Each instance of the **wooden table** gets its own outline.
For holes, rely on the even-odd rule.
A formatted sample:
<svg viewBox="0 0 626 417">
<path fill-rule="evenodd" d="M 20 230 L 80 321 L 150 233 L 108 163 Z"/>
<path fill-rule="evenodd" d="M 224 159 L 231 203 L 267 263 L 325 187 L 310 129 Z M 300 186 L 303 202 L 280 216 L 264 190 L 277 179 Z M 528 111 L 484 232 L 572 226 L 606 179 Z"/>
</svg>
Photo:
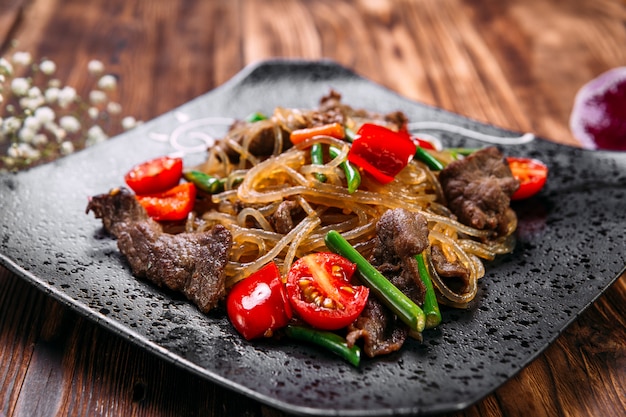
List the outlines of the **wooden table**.
<svg viewBox="0 0 626 417">
<path fill-rule="evenodd" d="M 568 1 L 520 0 L 311 1 L 263 0 L 212 1 L 200 0 L 4 0 L 0 2 L 0 52 L 7 53 L 13 39 L 19 40 L 17 49 L 31 52 L 35 58 L 48 57 L 57 62 L 57 76 L 86 96 L 86 63 L 97 58 L 119 77 L 119 99 L 125 113 L 146 121 L 226 82 L 247 64 L 272 57 L 331 58 L 365 76 L 412 99 L 438 106 L 476 119 L 520 131 L 530 131 L 554 141 L 577 145 L 567 125 L 575 94 L 584 83 L 609 68 L 626 65 L 626 3 L 622 0 L 572 0 Z M 84 319 L 0 267 L 0 416 L 284 416 L 279 412 L 174 367 Z M 626 280 L 623 275 L 600 299 L 576 320 L 538 359 L 490 396 L 455 416 L 606 416 L 626 413 Z"/>
</svg>

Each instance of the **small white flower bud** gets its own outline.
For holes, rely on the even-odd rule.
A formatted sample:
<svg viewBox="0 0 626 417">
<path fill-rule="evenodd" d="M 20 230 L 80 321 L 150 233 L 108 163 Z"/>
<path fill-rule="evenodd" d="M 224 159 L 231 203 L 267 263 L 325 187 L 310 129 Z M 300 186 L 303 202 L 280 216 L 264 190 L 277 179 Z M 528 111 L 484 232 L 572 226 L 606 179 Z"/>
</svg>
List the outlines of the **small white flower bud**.
<svg viewBox="0 0 626 417">
<path fill-rule="evenodd" d="M 42 125 L 52 122 L 55 118 L 56 116 L 54 111 L 49 107 L 40 107 L 35 111 L 34 116 Z"/>
<path fill-rule="evenodd" d="M 137 122 L 135 118 L 131 116 L 126 116 L 128 117 L 124 117 L 121 122 L 124 129 L 127 130 L 134 128 L 137 124 Z"/>
<path fill-rule="evenodd" d="M 92 104 L 96 105 L 105 102 L 107 98 L 106 93 L 100 90 L 91 90 L 89 94 L 89 100 Z"/>
<path fill-rule="evenodd" d="M 117 79 L 112 75 L 103 75 L 98 81 L 98 87 L 104 90 L 112 90 L 116 88 L 117 84 Z"/>
<path fill-rule="evenodd" d="M 88 63 L 88 71 L 90 74 L 97 75 L 101 74 L 104 70 L 104 65 L 101 61 L 97 60 L 90 60 Z"/>
<path fill-rule="evenodd" d="M 12 62 L 17 65 L 26 66 L 30 65 L 32 61 L 31 53 L 27 52 L 22 52 L 18 51 L 13 54 L 12 58 Z"/>
<path fill-rule="evenodd" d="M 60 152 L 62 155 L 66 155 L 70 154 L 74 152 L 74 146 L 72 142 L 68 141 L 63 141 L 60 145 Z"/>
<path fill-rule="evenodd" d="M 46 102 L 50 103 L 51 104 L 55 103 L 58 99 L 60 93 L 60 89 L 56 87 L 49 87 L 44 93 L 45 98 Z"/>
<path fill-rule="evenodd" d="M 6 59 L 4 58 L 0 58 L 0 74 L 9 76 L 13 74 L 13 67 L 11 63 Z"/>
<path fill-rule="evenodd" d="M 118 115 L 121 113 L 122 109 L 122 105 L 116 102 L 109 102 L 107 105 L 107 110 L 110 114 L 114 115 Z"/>
<path fill-rule="evenodd" d="M 26 143 L 31 143 L 34 138 L 36 134 L 37 133 L 33 130 L 27 127 L 22 127 L 19 132 L 18 135 L 19 139 Z"/>
<path fill-rule="evenodd" d="M 74 133 L 80 130 L 81 126 L 80 122 L 76 117 L 70 115 L 64 116 L 63 116 L 59 121 L 59 123 L 60 127 L 70 133 Z"/>
<path fill-rule="evenodd" d="M 48 143 L 48 136 L 42 133 L 37 133 L 32 140 L 32 144 L 35 146 L 42 146 Z"/>
<path fill-rule="evenodd" d="M 98 108 L 94 107 L 90 107 L 87 111 L 87 112 L 89 116 L 92 120 L 96 120 L 98 117 L 100 112 Z"/>
<path fill-rule="evenodd" d="M 40 65 L 40 69 L 44 74 L 49 75 L 53 74 L 56 70 L 56 65 L 53 61 L 49 60 L 43 60 Z"/>
<path fill-rule="evenodd" d="M 73 87 L 65 86 L 60 91 L 58 99 L 59 106 L 63 108 L 67 108 L 71 103 L 73 103 L 77 96 L 76 91 Z"/>
<path fill-rule="evenodd" d="M 30 85 L 29 81 L 25 78 L 21 77 L 17 77 L 12 80 L 11 85 L 11 91 L 18 96 L 23 96 L 27 94 L 31 86 Z"/>
<path fill-rule="evenodd" d="M 41 122 L 34 116 L 29 116 L 25 118 L 23 122 L 23 126 L 29 129 L 36 131 L 41 127 Z"/>
</svg>

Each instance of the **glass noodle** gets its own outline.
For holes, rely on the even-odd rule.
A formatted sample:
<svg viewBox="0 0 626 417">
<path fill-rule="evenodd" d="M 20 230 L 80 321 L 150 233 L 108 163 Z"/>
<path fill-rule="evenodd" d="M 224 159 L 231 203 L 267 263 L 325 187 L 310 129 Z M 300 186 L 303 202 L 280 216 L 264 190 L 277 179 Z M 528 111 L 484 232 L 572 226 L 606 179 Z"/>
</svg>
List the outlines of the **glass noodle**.
<svg viewBox="0 0 626 417">
<path fill-rule="evenodd" d="M 312 252 L 325 250 L 324 237 L 329 230 L 337 230 L 367 258 L 373 246 L 377 221 L 386 210 L 400 208 L 421 213 L 428 219 L 430 243 L 440 245 L 448 259 L 461 262 L 470 272 L 469 283 L 460 291 L 451 289 L 436 273 L 430 261 L 433 280 L 442 302 L 454 306 L 463 307 L 476 296 L 477 282 L 484 274 L 482 259 L 491 260 L 498 254 L 512 251 L 512 226 L 509 236 L 495 238 L 492 232 L 472 228 L 457 222 L 445 205 L 437 175 L 421 162 L 414 159 L 390 184 L 382 185 L 364 174 L 359 189 L 351 194 L 347 190 L 345 175 L 341 165 L 347 158 L 350 143 L 327 136 L 316 136 L 283 151 L 289 141 L 289 132 L 306 121 L 303 112 L 295 109 L 277 108 L 271 117 L 257 122 L 234 125 L 227 135 L 209 148 L 206 161 L 195 169 L 226 180 L 224 191 L 211 196 L 206 210 L 200 210 L 186 224 L 187 231 L 202 231 L 221 223 L 231 231 L 234 243 L 226 270 L 228 287 L 243 279 L 272 260 L 276 262 L 282 274 L 286 274 L 293 262 L 298 258 Z M 335 158 L 326 157 L 324 165 L 311 164 L 310 147 L 317 143 L 334 146 L 341 151 Z M 273 219 L 283 208 L 287 200 L 290 213 L 299 213 L 293 217 L 293 228 L 282 232 L 275 230 Z M 250 149 L 253 140 L 261 131 L 265 132 L 264 140 L 272 140 L 271 157 L 258 157 Z M 368 120 L 364 118 L 350 118 L 349 123 L 356 128 Z M 326 182 L 320 182 L 315 174 L 324 174 Z M 241 135 L 242 140 L 234 140 L 235 135 Z"/>
</svg>

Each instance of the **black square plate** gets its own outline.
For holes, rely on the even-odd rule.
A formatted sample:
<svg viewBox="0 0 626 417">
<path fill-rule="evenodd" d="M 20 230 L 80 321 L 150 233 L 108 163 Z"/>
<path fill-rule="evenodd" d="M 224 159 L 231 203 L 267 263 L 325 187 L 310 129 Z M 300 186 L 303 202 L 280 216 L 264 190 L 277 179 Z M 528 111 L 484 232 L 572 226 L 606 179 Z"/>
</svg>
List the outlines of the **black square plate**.
<svg viewBox="0 0 626 417">
<path fill-rule="evenodd" d="M 112 239 L 103 233 L 100 221 L 84 213 L 88 197 L 122 184 L 124 174 L 133 164 L 174 151 L 169 140 L 175 134 L 178 138 L 192 141 L 207 133 L 206 117 L 242 118 L 255 111 L 271 113 L 275 106 L 311 108 L 332 88 L 341 93 L 345 104 L 385 112 L 402 109 L 412 121 L 439 121 L 490 134 L 517 135 L 406 99 L 332 62 L 270 61 L 250 66 L 224 85 L 156 119 L 104 143 L 23 173 L 0 175 L 0 262 L 23 278 L 80 313 L 172 363 L 283 411 L 305 415 L 369 416 L 431 414 L 459 410 L 483 398 L 533 360 L 624 271 L 626 248 L 626 153 L 582 150 L 539 139 L 520 145 L 500 144 L 505 154 L 539 158 L 550 167 L 549 181 L 541 194 L 513 206 L 520 218 L 515 251 L 487 264 L 476 301 L 469 310 L 444 312 L 444 322 L 438 329 L 425 332 L 423 344 L 410 340 L 399 353 L 363 362 L 358 369 L 311 347 L 288 343 L 266 342 L 248 343 L 238 336 L 220 311 L 205 316 L 186 300 L 134 278 Z M 446 146 L 478 146 L 484 144 L 449 132 L 440 136 Z"/>
</svg>

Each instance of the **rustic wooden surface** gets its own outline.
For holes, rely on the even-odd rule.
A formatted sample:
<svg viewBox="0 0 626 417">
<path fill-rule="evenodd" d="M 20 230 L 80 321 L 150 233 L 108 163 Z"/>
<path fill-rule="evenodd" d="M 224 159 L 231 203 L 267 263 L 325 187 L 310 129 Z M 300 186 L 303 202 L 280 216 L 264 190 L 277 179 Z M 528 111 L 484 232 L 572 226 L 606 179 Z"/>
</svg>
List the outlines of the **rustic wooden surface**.
<svg viewBox="0 0 626 417">
<path fill-rule="evenodd" d="M 119 99 L 126 113 L 147 121 L 225 82 L 247 64 L 270 57 L 331 58 L 357 72 L 408 97 L 484 121 L 520 131 L 530 131 L 557 142 L 577 144 L 567 126 L 575 93 L 587 80 L 613 67 L 626 65 L 626 3 L 622 0 L 417 0 L 413 1 L 257 0 L 0 0 L 0 52 L 6 52 L 13 39 L 37 58 L 48 57 L 58 63 L 58 77 L 85 93 L 86 62 L 96 57 L 120 78 Z M 166 363 L 80 317 L 0 267 L 0 416 L 284 416 L 283 413 L 232 393 Z M 497 391 L 456 416 L 608 416 L 626 413 L 626 279 L 623 275 L 603 296 L 571 325 L 543 355 Z"/>
</svg>

